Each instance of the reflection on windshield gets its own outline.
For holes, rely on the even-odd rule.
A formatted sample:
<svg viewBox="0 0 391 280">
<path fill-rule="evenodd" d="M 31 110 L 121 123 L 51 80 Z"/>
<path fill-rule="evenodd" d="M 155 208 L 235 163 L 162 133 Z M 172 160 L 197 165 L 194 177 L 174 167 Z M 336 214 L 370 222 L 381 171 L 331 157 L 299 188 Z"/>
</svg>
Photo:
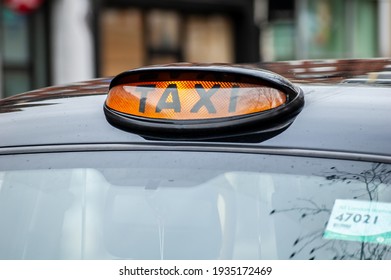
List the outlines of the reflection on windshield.
<svg viewBox="0 0 391 280">
<path fill-rule="evenodd" d="M 351 194 L 353 199 L 372 201 L 389 201 L 390 197 L 391 169 L 386 164 L 374 163 L 367 169 L 360 172 L 351 172 L 335 167 L 331 167 L 329 172 L 322 174 L 329 183 L 320 185 L 324 188 L 330 188 L 330 192 L 334 190 L 335 186 L 339 188 L 343 187 L 347 188 Z M 316 259 L 318 252 L 321 256 L 326 250 L 333 253 L 332 259 L 374 259 L 376 260 L 389 258 L 391 247 L 379 243 L 375 244 L 367 242 L 356 243 L 356 246 L 347 246 L 346 242 L 322 239 L 327 224 L 327 220 L 320 228 L 302 235 L 296 238 L 292 245 L 292 252 L 289 257 L 290 259 L 294 258 L 299 254 L 305 251 L 309 251 L 309 259 Z M 329 216 L 332 210 L 330 205 L 318 204 L 315 199 L 301 198 L 297 198 L 294 207 L 282 209 L 273 209 L 269 215 L 275 215 L 290 212 L 296 212 L 299 220 L 313 220 L 320 219 L 324 220 L 323 216 Z M 349 217 L 344 217 L 345 220 Z"/>
<path fill-rule="evenodd" d="M 241 154 L 166 152 L 118 152 L 96 153 L 89 152 L 86 158 L 83 153 L 64 153 L 59 158 L 56 154 L 4 157 L 0 158 L 0 230 L 0 259 L 390 259 L 391 237 L 386 236 L 391 232 L 390 225 L 382 225 L 382 220 L 391 216 L 391 167 L 385 164 L 323 159 Z M 339 207 L 356 207 L 356 212 L 339 213 Z"/>
</svg>

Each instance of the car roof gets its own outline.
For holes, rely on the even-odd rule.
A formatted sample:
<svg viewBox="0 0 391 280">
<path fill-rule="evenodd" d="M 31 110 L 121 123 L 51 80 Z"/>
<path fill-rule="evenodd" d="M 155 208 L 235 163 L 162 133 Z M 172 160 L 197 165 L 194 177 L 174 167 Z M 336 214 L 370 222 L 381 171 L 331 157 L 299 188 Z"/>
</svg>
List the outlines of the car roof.
<svg viewBox="0 0 391 280">
<path fill-rule="evenodd" d="M 299 84 L 304 93 L 305 99 L 305 104 L 303 109 L 294 121 L 286 130 L 267 140 L 257 143 L 249 143 L 245 141 L 229 142 L 197 142 L 198 145 L 212 144 L 218 146 L 236 145 L 237 147 L 296 149 L 310 151 L 323 151 L 344 152 L 374 155 L 391 156 L 391 133 L 389 129 L 391 95 L 387 86 L 361 86 L 339 83 L 337 84 Z M 134 133 L 122 130 L 113 126 L 106 120 L 103 107 L 107 94 L 111 77 L 66 85 L 46 88 L 0 100 L 0 126 L 2 131 L 0 139 L 0 150 L 22 147 L 64 145 L 117 144 L 122 143 L 145 144 L 160 142 L 146 139 Z M 169 141 L 179 144 L 189 143 L 185 141 Z"/>
</svg>

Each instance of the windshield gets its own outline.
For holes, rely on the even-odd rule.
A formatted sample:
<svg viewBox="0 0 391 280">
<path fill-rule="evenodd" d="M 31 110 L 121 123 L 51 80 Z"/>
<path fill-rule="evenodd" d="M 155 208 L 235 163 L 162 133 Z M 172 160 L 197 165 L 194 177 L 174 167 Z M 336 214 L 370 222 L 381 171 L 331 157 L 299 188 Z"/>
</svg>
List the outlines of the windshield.
<svg viewBox="0 0 391 280">
<path fill-rule="evenodd" d="M 391 166 L 385 164 L 299 157 L 275 156 L 233 153 L 179 152 L 91 152 L 38 154 L 5 156 L 0 157 L 0 259 L 391 259 L 390 219 L 391 211 Z"/>
</svg>

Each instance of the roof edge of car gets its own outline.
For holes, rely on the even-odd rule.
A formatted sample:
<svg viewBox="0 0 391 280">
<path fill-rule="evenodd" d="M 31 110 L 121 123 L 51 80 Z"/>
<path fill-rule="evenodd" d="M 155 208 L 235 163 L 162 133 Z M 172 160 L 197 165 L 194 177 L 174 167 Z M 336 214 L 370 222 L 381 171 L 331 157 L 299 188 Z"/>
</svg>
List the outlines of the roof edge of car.
<svg viewBox="0 0 391 280">
<path fill-rule="evenodd" d="M 288 148 L 273 146 L 259 146 L 248 144 L 224 143 L 180 142 L 155 141 L 147 143 L 99 143 L 48 145 L 16 146 L 0 147 L 0 156 L 8 155 L 31 154 L 63 153 L 74 152 L 96 152 L 103 151 L 107 152 L 118 151 L 167 151 L 196 152 L 214 152 L 259 154 L 285 156 L 293 156 L 345 160 L 349 160 L 371 162 L 378 162 L 391 164 L 391 156 L 383 154 L 379 154 L 360 152 L 354 152 L 338 150 L 327 150 L 299 148 Z"/>
</svg>

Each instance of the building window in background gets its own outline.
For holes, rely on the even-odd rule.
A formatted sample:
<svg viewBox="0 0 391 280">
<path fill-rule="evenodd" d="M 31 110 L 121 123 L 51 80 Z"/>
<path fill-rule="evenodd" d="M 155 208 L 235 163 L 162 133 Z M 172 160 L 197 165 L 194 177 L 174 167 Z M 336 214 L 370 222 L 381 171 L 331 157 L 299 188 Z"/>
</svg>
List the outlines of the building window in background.
<svg viewBox="0 0 391 280">
<path fill-rule="evenodd" d="M 268 0 L 268 7 L 269 17 L 267 23 L 262 26 L 262 52 L 264 59 L 268 61 L 283 60 L 306 59 L 345 58 L 351 58 L 374 57 L 378 56 L 378 40 L 377 36 L 378 26 L 378 1 L 370 0 L 353 0 L 349 1 L 331 0 Z"/>
<path fill-rule="evenodd" d="M 16 6 L 12 5 L 11 1 L 0 2 L 0 98 L 5 97 L 48 85 L 49 81 L 49 61 L 50 59 L 48 43 L 48 26 L 47 21 L 48 15 L 46 5 L 41 5 L 43 1 L 37 1 L 36 6 L 26 6 L 18 2 L 21 6 Z"/>
<path fill-rule="evenodd" d="M 145 12 L 144 17 L 144 28 L 145 32 L 144 41 L 146 54 L 145 55 L 145 64 L 162 64 L 183 61 L 183 50 L 182 46 L 183 38 L 183 19 L 178 12 L 171 10 L 154 10 L 156 9 Z"/>
<path fill-rule="evenodd" d="M 123 71 L 143 65 L 145 53 L 144 54 L 143 20 L 141 11 L 133 8 L 120 9 L 114 8 L 103 9 L 100 16 L 101 36 L 101 70 L 102 76 L 113 76 Z"/>
<path fill-rule="evenodd" d="M 31 71 L 31 56 L 29 48 L 29 24 L 28 17 L 25 15 L 18 14 L 6 8 L 2 10 L 2 15 L 1 19 L 2 23 L 2 38 L 1 42 L 2 56 L 2 64 L 3 98 L 13 94 L 23 92 L 29 90 L 32 82 L 29 74 Z"/>
<path fill-rule="evenodd" d="M 133 8 L 109 8 L 103 10 L 101 16 L 102 48 L 101 55 L 103 76 L 111 76 L 126 70 L 144 65 L 161 64 L 180 62 L 222 62 L 229 63 L 234 62 L 234 41 L 233 24 L 228 16 L 216 14 L 207 15 L 189 14 L 184 15 L 174 10 L 162 10 L 158 9 L 144 10 Z"/>
<path fill-rule="evenodd" d="M 215 63 L 233 63 L 235 54 L 234 33 L 233 34 L 234 27 L 231 19 L 227 16 L 215 14 L 217 15 L 210 15 L 206 16 L 202 15 L 193 15 L 188 17 L 185 26 L 185 37 L 184 48 L 186 61 L 194 62 Z"/>
</svg>

